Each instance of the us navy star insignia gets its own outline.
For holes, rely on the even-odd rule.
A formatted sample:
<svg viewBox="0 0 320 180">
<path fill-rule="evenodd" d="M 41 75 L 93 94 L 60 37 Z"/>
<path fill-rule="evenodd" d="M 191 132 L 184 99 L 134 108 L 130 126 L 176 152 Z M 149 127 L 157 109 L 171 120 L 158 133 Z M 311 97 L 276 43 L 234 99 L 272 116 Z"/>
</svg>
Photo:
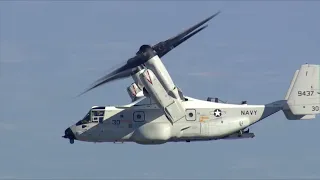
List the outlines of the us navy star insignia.
<svg viewBox="0 0 320 180">
<path fill-rule="evenodd" d="M 222 113 L 223 112 L 219 109 L 215 109 L 214 112 L 214 116 L 217 117 L 221 117 Z"/>
</svg>

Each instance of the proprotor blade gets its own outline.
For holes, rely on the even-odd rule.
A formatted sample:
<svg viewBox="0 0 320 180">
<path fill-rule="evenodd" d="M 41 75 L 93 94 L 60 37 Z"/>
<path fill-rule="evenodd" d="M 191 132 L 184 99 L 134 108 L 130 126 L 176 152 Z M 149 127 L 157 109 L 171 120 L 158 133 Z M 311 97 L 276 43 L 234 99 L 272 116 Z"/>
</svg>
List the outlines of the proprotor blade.
<svg viewBox="0 0 320 180">
<path fill-rule="evenodd" d="M 168 53 L 171 50 L 178 46 L 182 43 L 190 38 L 199 32 L 208 27 L 208 25 L 206 25 L 202 27 L 188 35 L 178 41 L 175 41 L 175 42 L 171 44 L 171 49 L 170 49 L 166 51 L 162 51 L 160 55 L 158 52 L 158 56 L 161 57 Z"/>
<path fill-rule="evenodd" d="M 162 57 L 173 49 L 181 44 L 187 40 L 207 27 L 208 25 L 201 27 L 204 24 L 216 16 L 220 13 L 220 11 L 202 21 L 188 29 L 169 39 L 161 42 L 153 46 L 146 45 L 142 45 L 136 55 L 128 60 L 127 60 L 126 64 L 122 66 L 103 77 L 96 81 L 92 86 L 82 93 L 79 95 L 81 95 L 101 85 L 115 80 L 122 79 L 128 77 L 137 71 L 137 67 L 143 64 L 149 60 L 148 54 L 154 54 L 154 52 L 160 57 Z"/>
<path fill-rule="evenodd" d="M 218 12 L 214 14 L 202 21 L 186 30 L 180 33 L 174 37 L 171 38 L 165 41 L 160 42 L 157 44 L 153 46 L 153 48 L 157 53 L 160 58 L 164 55 L 171 51 L 174 47 L 173 48 L 172 44 L 182 44 L 178 42 L 180 41 L 180 40 L 207 22 L 216 16 L 221 12 L 219 10 Z M 195 34 L 200 31 L 197 31 L 197 32 L 193 34 Z M 189 38 L 185 39 L 186 40 Z"/>
<path fill-rule="evenodd" d="M 116 73 L 117 74 L 111 73 L 99 79 L 92 84 L 91 87 L 86 90 L 80 94 L 77 96 L 79 96 L 97 87 L 106 83 L 107 83 L 111 82 L 115 80 L 122 79 L 126 78 L 130 76 L 137 71 L 138 68 L 132 68 L 134 69 L 129 69 Z"/>
</svg>

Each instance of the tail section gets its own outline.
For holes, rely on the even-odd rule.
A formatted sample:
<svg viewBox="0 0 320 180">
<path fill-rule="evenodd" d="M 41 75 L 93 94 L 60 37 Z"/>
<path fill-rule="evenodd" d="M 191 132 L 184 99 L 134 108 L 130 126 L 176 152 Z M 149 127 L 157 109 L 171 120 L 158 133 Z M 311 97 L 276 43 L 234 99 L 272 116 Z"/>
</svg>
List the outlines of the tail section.
<svg viewBox="0 0 320 180">
<path fill-rule="evenodd" d="M 287 101 L 287 103 L 283 110 L 284 113 L 287 119 L 292 120 L 313 119 L 317 116 L 315 115 L 320 113 L 320 65 L 308 64 L 304 64 L 295 73 L 285 98 Z"/>
</svg>

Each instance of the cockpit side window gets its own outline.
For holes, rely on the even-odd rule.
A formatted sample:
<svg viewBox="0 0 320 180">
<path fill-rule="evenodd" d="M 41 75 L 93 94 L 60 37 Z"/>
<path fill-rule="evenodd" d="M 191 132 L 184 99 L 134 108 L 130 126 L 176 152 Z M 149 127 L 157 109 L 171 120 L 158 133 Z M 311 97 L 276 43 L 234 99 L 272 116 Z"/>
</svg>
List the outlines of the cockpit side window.
<svg viewBox="0 0 320 180">
<path fill-rule="evenodd" d="M 102 122 L 104 118 L 104 114 L 105 112 L 103 108 L 103 110 L 99 109 L 93 109 L 92 112 L 92 116 L 91 121 L 94 122 Z"/>
<path fill-rule="evenodd" d="M 92 122 L 96 123 L 98 122 L 102 122 L 104 118 L 105 110 L 101 108 L 94 108 L 90 110 L 83 119 L 76 123 L 77 126 L 90 123 Z"/>
</svg>

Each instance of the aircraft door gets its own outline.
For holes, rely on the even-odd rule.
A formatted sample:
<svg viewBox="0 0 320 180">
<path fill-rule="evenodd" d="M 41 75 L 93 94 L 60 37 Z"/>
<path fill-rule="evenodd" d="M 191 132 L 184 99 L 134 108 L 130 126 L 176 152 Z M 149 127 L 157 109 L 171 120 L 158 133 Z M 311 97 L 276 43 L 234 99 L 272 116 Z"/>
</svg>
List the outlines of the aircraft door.
<svg viewBox="0 0 320 180">
<path fill-rule="evenodd" d="M 200 123 L 201 129 L 201 134 L 202 136 L 206 136 L 209 135 L 209 123 L 207 122 L 202 122 Z"/>
<path fill-rule="evenodd" d="M 93 133 L 91 138 L 98 142 L 102 140 L 103 139 L 103 135 L 104 129 L 103 124 L 100 123 L 104 123 L 103 122 L 105 111 L 104 109 L 92 109 L 91 116 L 91 122 L 94 123 L 98 123 L 96 124 L 92 124 L 91 127 L 93 131 L 91 132 Z"/>
</svg>

